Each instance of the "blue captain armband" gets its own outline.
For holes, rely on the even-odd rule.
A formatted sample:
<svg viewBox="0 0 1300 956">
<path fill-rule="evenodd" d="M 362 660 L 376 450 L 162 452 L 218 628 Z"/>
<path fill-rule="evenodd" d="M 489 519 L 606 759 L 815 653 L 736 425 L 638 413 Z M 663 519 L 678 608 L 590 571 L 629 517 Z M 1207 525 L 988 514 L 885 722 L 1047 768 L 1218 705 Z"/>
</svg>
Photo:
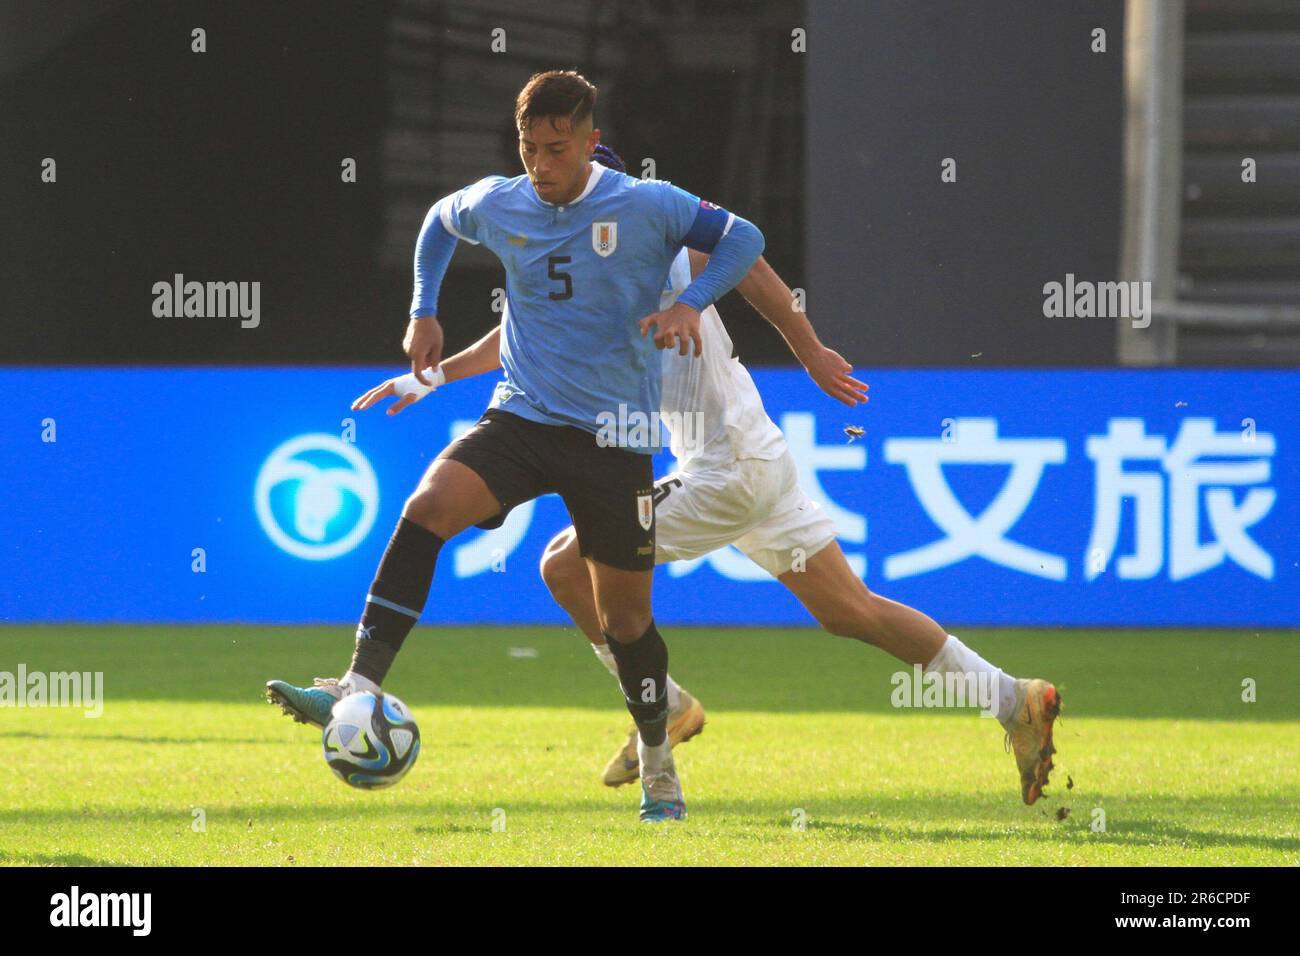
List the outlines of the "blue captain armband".
<svg viewBox="0 0 1300 956">
<path fill-rule="evenodd" d="M 683 242 L 685 246 L 709 254 L 709 261 L 705 268 L 678 297 L 677 301 L 701 312 L 744 279 L 763 251 L 765 240 L 760 230 L 751 223 L 712 204 L 701 201 L 701 210 Z M 714 231 L 717 235 L 708 246 L 693 244 L 692 237 L 701 243 L 710 243 L 709 237 Z"/>
<path fill-rule="evenodd" d="M 720 207 L 705 200 L 700 200 L 699 209 L 690 229 L 682 240 L 682 244 L 691 249 L 708 254 L 712 253 L 717 244 L 733 225 L 736 217 Z"/>
</svg>

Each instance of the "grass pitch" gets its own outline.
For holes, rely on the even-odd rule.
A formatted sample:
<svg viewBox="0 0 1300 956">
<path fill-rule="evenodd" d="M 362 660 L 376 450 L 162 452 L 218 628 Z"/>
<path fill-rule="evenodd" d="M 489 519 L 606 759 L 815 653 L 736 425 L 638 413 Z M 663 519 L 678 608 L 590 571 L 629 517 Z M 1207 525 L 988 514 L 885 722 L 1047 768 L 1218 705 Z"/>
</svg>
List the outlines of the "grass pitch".
<svg viewBox="0 0 1300 956">
<path fill-rule="evenodd" d="M 1294 633 L 1217 632 L 962 631 L 962 640 L 1016 676 L 1043 676 L 1056 682 L 1065 700 L 1053 784 L 1033 808 L 1021 805 L 1013 758 L 1003 752 L 1001 727 L 973 713 L 892 709 L 890 675 L 901 666 L 879 651 L 813 631 L 668 629 L 673 673 L 709 710 L 706 732 L 676 751 L 691 816 L 684 823 L 649 827 L 635 819 L 639 788 L 603 788 L 598 775 L 629 724 L 616 687 L 576 632 L 550 628 L 416 629 L 386 687 L 411 705 L 421 726 L 424 752 L 406 780 L 386 792 L 352 791 L 332 776 L 322 760 L 318 733 L 293 723 L 259 698 L 264 680 L 338 674 L 353 644 L 347 628 L 0 626 L 0 671 L 103 671 L 106 702 L 99 720 L 69 708 L 0 709 L 0 747 L 10 771 L 0 777 L 0 865 L 606 864 L 1294 865 L 1300 861 L 1300 662 Z M 1257 682 L 1257 702 L 1242 702 L 1243 679 Z"/>
</svg>

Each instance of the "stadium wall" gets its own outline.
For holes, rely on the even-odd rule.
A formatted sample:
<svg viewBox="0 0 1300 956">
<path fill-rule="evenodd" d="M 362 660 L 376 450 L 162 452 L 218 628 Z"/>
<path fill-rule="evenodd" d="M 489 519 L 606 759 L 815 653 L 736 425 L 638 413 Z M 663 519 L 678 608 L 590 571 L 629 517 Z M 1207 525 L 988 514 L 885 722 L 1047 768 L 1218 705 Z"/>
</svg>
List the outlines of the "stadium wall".
<svg viewBox="0 0 1300 956">
<path fill-rule="evenodd" d="M 809 49 L 806 66 L 806 283 L 808 310 L 823 338 L 858 365 L 985 367 L 1091 367 L 1116 365 L 1115 323 L 1104 319 L 1045 318 L 1043 287 L 1072 275 L 1092 282 L 1115 281 L 1119 267 L 1123 116 L 1123 3 L 1118 0 L 1033 4 L 1006 0 L 856 3 L 809 0 Z"/>
</svg>

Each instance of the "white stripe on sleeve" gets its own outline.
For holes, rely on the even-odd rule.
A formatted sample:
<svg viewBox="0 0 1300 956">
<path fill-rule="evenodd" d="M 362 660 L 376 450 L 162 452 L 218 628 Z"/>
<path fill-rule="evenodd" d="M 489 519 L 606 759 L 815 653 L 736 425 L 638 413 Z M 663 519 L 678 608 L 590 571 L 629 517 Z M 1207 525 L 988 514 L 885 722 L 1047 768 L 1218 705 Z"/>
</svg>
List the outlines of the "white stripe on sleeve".
<svg viewBox="0 0 1300 956">
<path fill-rule="evenodd" d="M 478 240 L 471 239 L 465 236 L 455 229 L 451 222 L 450 215 L 451 201 L 452 197 L 449 196 L 442 204 L 440 214 L 440 218 L 443 225 L 447 231 L 458 239 L 475 245 L 480 244 Z"/>
</svg>

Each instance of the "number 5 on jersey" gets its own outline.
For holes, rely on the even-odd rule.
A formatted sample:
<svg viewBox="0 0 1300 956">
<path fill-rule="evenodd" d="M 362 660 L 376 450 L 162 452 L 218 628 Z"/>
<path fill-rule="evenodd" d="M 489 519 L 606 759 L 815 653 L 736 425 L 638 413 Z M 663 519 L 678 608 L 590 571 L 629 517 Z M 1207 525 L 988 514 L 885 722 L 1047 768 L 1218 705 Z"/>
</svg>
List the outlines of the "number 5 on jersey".
<svg viewBox="0 0 1300 956">
<path fill-rule="evenodd" d="M 572 282 L 572 277 L 569 273 L 558 270 L 556 266 L 568 264 L 572 258 L 568 256 L 550 256 L 548 260 L 548 277 L 553 280 L 561 281 L 563 285 L 563 290 L 559 292 L 553 291 L 549 292 L 549 298 L 554 301 L 560 301 L 570 299 L 573 293 Z"/>
</svg>

